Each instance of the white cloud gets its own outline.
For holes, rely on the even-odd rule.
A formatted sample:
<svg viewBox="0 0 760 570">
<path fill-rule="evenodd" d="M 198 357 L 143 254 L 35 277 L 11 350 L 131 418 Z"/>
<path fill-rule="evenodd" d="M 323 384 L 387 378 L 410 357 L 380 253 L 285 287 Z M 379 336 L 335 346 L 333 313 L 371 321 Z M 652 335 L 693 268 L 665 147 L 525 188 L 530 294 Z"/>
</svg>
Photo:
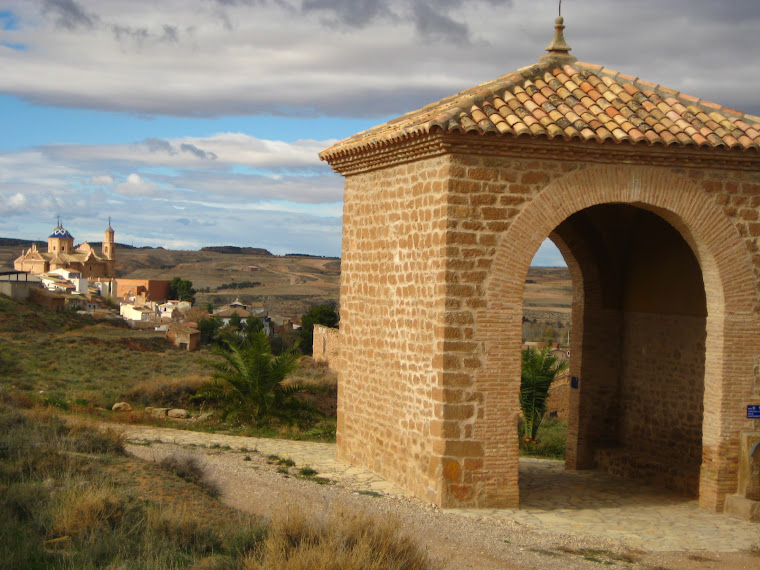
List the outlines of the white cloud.
<svg viewBox="0 0 760 570">
<path fill-rule="evenodd" d="M 0 30 L 0 44 L 23 45 L 28 49 L 0 49 L 4 92 L 47 104 L 159 114 L 198 116 L 256 114 L 367 116 L 400 113 L 536 61 L 551 38 L 557 0 L 483 0 L 435 2 L 428 0 L 390 0 L 383 2 L 308 0 L 284 2 L 216 2 L 208 0 L 79 0 L 70 4 L 78 10 L 41 10 L 41 1 L 7 0 L 3 4 L 19 16 L 19 29 Z M 596 62 L 736 107 L 759 109 L 753 94 L 760 86 L 760 76 L 743 72 L 753 67 L 760 7 L 756 2 L 715 3 L 704 0 L 588 0 L 565 4 L 566 36 L 580 60 Z"/>
<path fill-rule="evenodd" d="M 116 185 L 115 192 L 122 195 L 132 197 L 157 197 L 165 195 L 156 184 L 143 180 L 141 176 L 135 173 L 130 173 L 125 182 Z"/>
<path fill-rule="evenodd" d="M 100 176 L 93 176 L 91 179 L 91 183 L 95 185 L 112 185 L 114 182 L 113 177 L 109 175 L 102 175 Z"/>
<path fill-rule="evenodd" d="M 44 152 L 55 159 L 83 164 L 94 164 L 110 161 L 135 164 L 184 168 L 223 169 L 232 166 L 245 166 L 265 168 L 303 168 L 326 167 L 319 159 L 318 152 L 332 144 L 335 140 L 299 140 L 292 142 L 262 139 L 242 133 L 220 133 L 207 137 L 187 137 L 172 139 L 149 139 L 130 144 L 102 145 L 57 144 L 44 147 Z"/>
<path fill-rule="evenodd" d="M 8 199 L 8 204 L 10 208 L 18 208 L 26 204 L 26 199 L 24 195 L 20 193 L 16 193 Z"/>
</svg>

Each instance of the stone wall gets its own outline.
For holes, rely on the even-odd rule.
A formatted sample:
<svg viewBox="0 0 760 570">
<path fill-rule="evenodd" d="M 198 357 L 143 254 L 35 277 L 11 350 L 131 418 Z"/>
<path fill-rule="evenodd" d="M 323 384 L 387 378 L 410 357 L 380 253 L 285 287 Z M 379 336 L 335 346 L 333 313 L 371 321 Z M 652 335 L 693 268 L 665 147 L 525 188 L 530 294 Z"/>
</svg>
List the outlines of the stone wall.
<svg viewBox="0 0 760 570">
<path fill-rule="evenodd" d="M 569 374 L 564 374 L 553 382 L 548 392 L 546 412 L 546 418 L 556 418 L 563 421 L 567 421 L 569 416 L 570 408 L 570 404 L 571 388 L 570 384 L 571 378 Z"/>
<path fill-rule="evenodd" d="M 620 417 L 619 442 L 629 453 L 647 456 L 650 463 L 668 464 L 677 475 L 666 486 L 697 496 L 698 492 L 699 469 L 702 457 L 702 423 L 703 413 L 706 322 L 704 318 L 678 315 L 659 315 L 643 313 L 628 313 L 625 320 L 621 386 L 619 401 Z"/>
<path fill-rule="evenodd" d="M 326 362 L 329 368 L 335 370 L 338 362 L 339 350 L 339 329 L 327 327 L 322 325 L 314 325 L 313 336 L 313 350 L 312 355 L 315 362 Z"/>
<path fill-rule="evenodd" d="M 23 301 L 29 299 L 31 289 L 40 287 L 39 281 L 7 280 L 0 280 L 0 293 L 16 300 Z"/>
<path fill-rule="evenodd" d="M 707 311 L 703 375 L 704 401 L 700 498 L 703 505 L 720 510 L 726 493 L 735 489 L 739 430 L 760 427 L 739 413 L 747 403 L 760 403 L 760 381 L 753 385 L 755 356 L 760 355 L 757 278 L 760 274 L 759 236 L 760 172 L 714 167 L 673 168 L 639 156 L 607 165 L 601 153 L 588 160 L 514 157 L 504 144 L 462 137 L 462 149 L 453 143 L 446 154 L 381 167 L 354 170 L 347 175 L 344 214 L 338 444 L 338 457 L 367 467 L 440 506 L 513 507 L 519 505 L 517 431 L 523 285 L 531 259 L 545 237 L 552 236 L 575 268 L 571 375 L 581 377 L 581 389 L 570 392 L 569 467 L 591 467 L 594 450 L 614 441 L 630 444 L 638 427 L 617 425 L 621 382 L 631 392 L 640 378 L 650 375 L 652 382 L 666 382 L 670 372 L 643 357 L 631 362 L 632 371 L 621 373 L 621 355 L 637 351 L 642 344 L 625 344 L 623 311 L 636 312 L 638 290 L 612 285 L 636 281 L 625 264 L 610 268 L 606 242 L 593 236 L 606 223 L 624 253 L 624 238 L 635 218 L 620 220 L 610 215 L 588 220 L 585 211 L 601 204 L 625 204 L 660 215 L 686 242 L 704 276 Z M 658 454 L 668 445 L 684 444 L 693 454 L 696 416 L 676 422 L 685 439 L 671 432 L 668 443 L 651 441 Z M 688 401 L 693 408 L 699 397 L 696 393 Z M 699 367 L 690 354 L 688 366 Z"/>
<path fill-rule="evenodd" d="M 341 306 L 337 441 L 339 459 L 363 465 L 434 502 L 439 500 L 429 474 L 437 452 L 433 439 L 442 437 L 441 379 L 444 363 L 439 351 L 444 340 L 446 229 L 446 196 L 442 180 L 447 173 L 446 158 L 431 158 L 414 165 L 405 165 L 348 177 L 345 190 L 341 290 Z"/>
</svg>

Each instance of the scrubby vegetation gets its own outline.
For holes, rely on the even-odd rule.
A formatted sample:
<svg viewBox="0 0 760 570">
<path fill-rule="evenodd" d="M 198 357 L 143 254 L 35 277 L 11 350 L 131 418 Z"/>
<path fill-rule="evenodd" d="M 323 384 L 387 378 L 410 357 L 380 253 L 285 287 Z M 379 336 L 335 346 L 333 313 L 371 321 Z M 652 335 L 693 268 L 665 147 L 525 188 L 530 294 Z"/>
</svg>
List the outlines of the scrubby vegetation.
<svg viewBox="0 0 760 570">
<path fill-rule="evenodd" d="M 561 372 L 568 368 L 568 362 L 561 360 L 552 354 L 548 346 L 540 350 L 529 348 L 522 350 L 521 373 L 520 405 L 525 429 L 524 438 L 532 441 L 536 440 L 538 430 L 545 415 L 549 390 L 551 385 Z"/>
<path fill-rule="evenodd" d="M 4 401 L 0 405 L 0 556 L 7 568 L 88 568 L 112 566 L 136 568 L 169 568 L 186 567 L 211 556 L 232 567 L 234 561 L 246 558 L 258 547 L 266 533 L 265 525 L 257 518 L 242 516 L 198 491 L 198 487 L 151 465 L 125 456 L 119 433 L 81 424 L 65 422 L 49 410 L 17 410 Z"/>
<path fill-rule="evenodd" d="M 298 394 L 296 402 L 300 408 L 314 407 L 322 414 L 297 414 L 296 421 L 290 421 L 258 422 L 254 425 L 240 417 L 224 417 L 216 409 L 222 402 L 215 397 L 198 397 L 199 390 L 210 378 L 215 368 L 208 362 L 223 361 L 206 348 L 190 353 L 173 348 L 160 332 L 135 330 L 67 312 L 56 313 L 35 305 L 13 301 L 0 295 L 0 373 L 5 388 L 26 401 L 79 414 L 132 423 L 144 423 L 179 427 L 177 422 L 142 412 L 145 407 L 183 408 L 197 412 L 214 412 L 214 417 L 203 421 L 182 423 L 180 427 L 213 431 L 222 430 L 237 434 L 325 441 L 335 441 L 335 409 L 337 387 L 334 373 L 317 365 L 309 358 L 301 358 L 299 368 L 282 386 L 292 393 L 294 384 L 309 384 L 309 393 Z M 118 400 L 132 404 L 133 412 L 113 414 L 110 409 Z M 252 327 L 245 331 L 247 337 L 257 336 L 258 332 Z M 222 335 L 220 342 L 238 335 Z"/>
<path fill-rule="evenodd" d="M 274 419 L 280 423 L 293 424 L 300 420 L 308 420 L 314 417 L 316 410 L 297 396 L 307 390 L 307 386 L 285 380 L 298 368 L 298 356 L 294 350 L 288 350 L 277 356 L 273 356 L 267 335 L 263 332 L 258 332 L 241 341 L 229 340 L 222 345 L 215 346 L 213 352 L 219 359 L 208 363 L 214 370 L 212 378 L 200 391 L 198 397 L 213 400 L 223 413 L 223 419 L 228 417 L 255 425 L 269 425 Z"/>
<path fill-rule="evenodd" d="M 434 563 L 424 551 L 409 537 L 401 534 L 398 522 L 390 517 L 379 519 L 363 515 L 347 509 L 337 508 L 323 520 L 315 520 L 299 510 L 290 510 L 275 518 L 260 550 L 252 554 L 245 562 L 245 570 L 284 569 L 311 569 L 322 568 L 376 570 L 425 570 L 434 567 Z"/>
<path fill-rule="evenodd" d="M 153 569 L 202 567 L 211 569 L 262 568 L 381 568 L 420 569 L 433 568 L 426 555 L 389 520 L 378 520 L 340 511 L 318 520 L 297 509 L 271 523 L 233 510 L 214 499 L 215 488 L 199 464 L 185 457 L 170 457 L 157 465 L 125 456 L 122 438 L 117 432 L 63 420 L 49 409 L 37 408 L 19 409 L 24 402 L 0 391 L 0 559 L 6 568 L 138 568 Z"/>
<path fill-rule="evenodd" d="M 536 438 L 532 440 L 524 437 L 525 431 L 525 427 L 522 419 L 518 428 L 520 436 L 520 451 L 521 455 L 556 459 L 565 459 L 567 423 L 561 420 L 554 418 L 550 418 L 543 421 L 537 432 Z"/>
<path fill-rule="evenodd" d="M 258 281 L 242 281 L 238 282 L 224 283 L 217 286 L 215 290 L 238 289 L 244 289 L 258 287 L 262 286 L 262 283 Z"/>
</svg>

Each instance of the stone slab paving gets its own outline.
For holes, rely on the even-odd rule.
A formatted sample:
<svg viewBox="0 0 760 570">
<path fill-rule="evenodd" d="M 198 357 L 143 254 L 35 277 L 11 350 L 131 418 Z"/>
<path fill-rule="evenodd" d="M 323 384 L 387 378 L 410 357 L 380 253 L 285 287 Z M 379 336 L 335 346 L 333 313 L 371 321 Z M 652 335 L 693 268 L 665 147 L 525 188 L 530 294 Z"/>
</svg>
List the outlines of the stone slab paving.
<svg viewBox="0 0 760 570">
<path fill-rule="evenodd" d="M 521 509 L 450 509 L 446 511 L 463 516 L 488 517 L 511 520 L 532 530 L 590 536 L 602 536 L 619 540 L 632 547 L 650 551 L 700 551 L 735 552 L 760 546 L 760 524 L 749 523 L 700 509 L 696 501 L 669 492 L 626 480 L 610 477 L 596 471 L 566 471 L 562 461 L 523 458 L 520 462 Z M 202 433 L 184 430 L 129 425 L 122 428 L 130 442 L 158 442 L 192 446 L 219 447 L 260 452 L 294 460 L 298 466 L 308 465 L 317 470 L 321 476 L 336 480 L 359 491 L 371 491 L 387 495 L 411 498 L 411 494 L 367 470 L 336 460 L 334 444 Z"/>
<path fill-rule="evenodd" d="M 465 515 L 481 517 L 485 515 L 514 521 L 534 529 L 590 536 L 603 536 L 620 540 L 632 547 L 650 551 L 699 551 L 734 552 L 760 546 L 760 525 L 746 522 L 725 515 L 708 512 L 698 507 L 697 501 L 665 490 L 653 488 L 633 481 L 611 477 L 597 471 L 566 471 L 562 461 L 522 458 L 520 464 L 521 509 L 478 509 L 458 511 Z"/>
</svg>

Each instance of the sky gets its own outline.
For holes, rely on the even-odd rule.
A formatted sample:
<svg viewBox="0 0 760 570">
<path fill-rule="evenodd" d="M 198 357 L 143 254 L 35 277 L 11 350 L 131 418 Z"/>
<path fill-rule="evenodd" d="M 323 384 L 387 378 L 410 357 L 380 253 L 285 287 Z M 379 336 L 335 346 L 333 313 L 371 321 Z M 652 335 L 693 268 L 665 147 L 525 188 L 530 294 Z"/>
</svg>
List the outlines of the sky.
<svg viewBox="0 0 760 570">
<path fill-rule="evenodd" d="M 218 245 L 260 246 L 277 254 L 294 253 L 340 256 L 343 181 L 316 154 L 336 141 L 447 96 L 537 61 L 552 38 L 559 0 L 0 0 L 0 237 L 46 240 L 60 217 L 77 242 L 101 240 L 110 216 L 118 243 L 179 249 Z M 755 0 L 564 0 L 565 36 L 574 56 L 749 113 L 760 115 L 760 3 Z M 535 256 L 534 265 L 563 265 L 559 251 L 546 242 Z"/>
</svg>

